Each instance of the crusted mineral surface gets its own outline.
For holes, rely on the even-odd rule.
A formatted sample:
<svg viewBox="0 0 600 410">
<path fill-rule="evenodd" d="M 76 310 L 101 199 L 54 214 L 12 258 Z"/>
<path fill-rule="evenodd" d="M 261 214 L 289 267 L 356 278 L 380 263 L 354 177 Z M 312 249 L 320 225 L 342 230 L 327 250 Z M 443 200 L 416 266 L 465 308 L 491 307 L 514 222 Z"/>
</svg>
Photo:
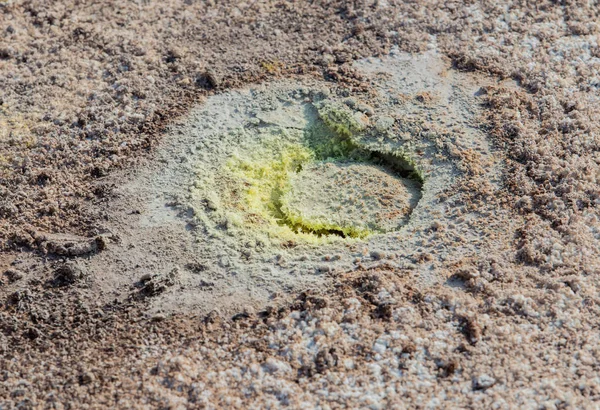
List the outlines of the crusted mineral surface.
<svg viewBox="0 0 600 410">
<path fill-rule="evenodd" d="M 597 409 L 600 390 L 598 376 L 600 300 L 600 91 L 599 8 L 596 1 L 361 1 L 333 0 L 224 1 L 0 0 L 0 408 L 7 409 L 369 408 Z M 301 195 L 314 204 L 344 199 L 310 192 L 308 170 L 326 163 L 360 165 L 418 185 L 419 199 L 397 227 L 354 237 L 337 230 L 299 229 L 284 212 L 286 195 Z M 361 218 L 343 219 L 294 201 L 294 209 L 314 222 L 324 215 L 336 225 L 359 226 L 375 219 L 372 207 Z"/>
<path fill-rule="evenodd" d="M 373 233 L 382 233 L 397 230 L 406 222 L 420 195 L 420 188 L 416 182 L 409 179 L 399 178 L 381 167 L 368 164 L 355 163 L 321 162 L 308 165 L 291 177 L 290 186 L 281 198 L 282 212 L 292 225 L 302 229 L 325 233 L 331 231 L 353 237 L 363 237 Z"/>
</svg>

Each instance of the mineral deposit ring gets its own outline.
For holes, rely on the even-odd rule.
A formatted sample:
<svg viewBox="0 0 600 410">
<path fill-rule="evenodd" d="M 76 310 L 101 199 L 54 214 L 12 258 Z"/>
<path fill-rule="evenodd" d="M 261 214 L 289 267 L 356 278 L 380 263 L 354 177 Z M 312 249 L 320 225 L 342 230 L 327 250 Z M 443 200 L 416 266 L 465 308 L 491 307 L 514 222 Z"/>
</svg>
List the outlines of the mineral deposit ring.
<svg viewBox="0 0 600 410">
<path fill-rule="evenodd" d="M 139 250 L 123 258 L 108 251 L 101 254 L 100 277 L 127 271 L 132 280 L 148 271 L 162 272 L 165 291 L 152 299 L 156 309 L 171 311 L 194 308 L 207 311 L 216 306 L 233 311 L 245 305 L 265 303 L 275 294 L 319 286 L 341 273 L 382 268 L 411 277 L 413 283 L 423 287 L 446 282 L 445 269 L 465 258 L 511 242 L 503 237 L 512 221 L 491 202 L 470 206 L 479 186 L 496 189 L 501 171 L 501 157 L 495 154 L 483 131 L 476 125 L 478 84 L 467 81 L 462 73 L 440 75 L 439 61 L 432 55 L 418 57 L 403 55 L 357 63 L 357 68 L 372 78 L 379 78 L 371 95 L 353 95 L 343 88 L 331 88 L 319 81 L 269 83 L 212 96 L 171 127 L 154 161 L 121 188 L 121 196 L 112 209 L 129 209 L 133 201 L 143 210 L 137 215 L 125 215 L 111 229 L 119 234 L 124 246 Z M 496 216 L 492 222 L 484 216 L 493 212 Z"/>
</svg>

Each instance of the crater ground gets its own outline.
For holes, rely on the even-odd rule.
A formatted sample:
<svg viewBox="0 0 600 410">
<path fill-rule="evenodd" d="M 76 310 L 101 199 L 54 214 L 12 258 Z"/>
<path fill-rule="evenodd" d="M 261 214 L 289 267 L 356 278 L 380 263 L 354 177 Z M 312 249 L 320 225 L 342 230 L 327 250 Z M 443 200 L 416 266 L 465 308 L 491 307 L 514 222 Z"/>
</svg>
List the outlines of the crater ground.
<svg viewBox="0 0 600 410">
<path fill-rule="evenodd" d="M 600 394 L 598 379 L 599 163 L 599 5 L 549 2 L 476 4 L 444 2 L 236 2 L 82 2 L 0 1 L 0 408 L 554 408 L 594 408 Z"/>
<path fill-rule="evenodd" d="M 101 236 L 106 249 L 70 262 L 86 274 L 97 301 L 144 299 L 151 314 L 189 313 L 208 314 L 217 307 L 222 314 L 233 315 L 248 308 L 257 311 L 297 293 L 330 286 L 343 274 L 384 267 L 408 274 L 419 289 L 443 284 L 448 278 L 447 267 L 472 254 L 508 251 L 511 229 L 520 216 L 491 201 L 469 209 L 457 204 L 473 192 L 460 182 L 472 182 L 475 174 L 490 184 L 502 173 L 502 152 L 494 148 L 476 121 L 482 103 L 476 92 L 491 80 L 464 73 L 447 73 L 437 52 L 416 55 L 394 52 L 389 57 L 357 63 L 388 76 L 379 78 L 381 93 L 360 104 L 342 90 L 318 81 L 267 83 L 212 96 L 170 127 L 152 159 L 132 176 L 127 170 L 115 182 L 114 197 L 106 202 Z M 340 171 L 320 181 L 303 181 L 305 174 L 323 161 Z M 316 190 L 318 199 L 328 199 L 311 184 L 350 196 L 323 206 L 304 194 Z M 425 105 L 417 99 L 399 102 L 397 94 L 409 92 L 438 94 L 438 99 Z M 381 173 L 376 182 L 366 168 L 386 165 L 392 175 Z M 381 194 L 377 197 L 359 192 L 374 184 Z M 362 163 L 361 168 L 335 165 L 335 160 Z M 447 123 L 461 122 L 462 128 L 450 130 Z M 490 186 L 489 196 L 500 190 L 500 186 Z M 359 174 L 341 181 L 349 170 Z M 391 195 L 394 183 L 403 185 Z M 487 165 L 473 169 L 473 163 Z M 436 79 L 435 87 L 426 83 Z"/>
</svg>

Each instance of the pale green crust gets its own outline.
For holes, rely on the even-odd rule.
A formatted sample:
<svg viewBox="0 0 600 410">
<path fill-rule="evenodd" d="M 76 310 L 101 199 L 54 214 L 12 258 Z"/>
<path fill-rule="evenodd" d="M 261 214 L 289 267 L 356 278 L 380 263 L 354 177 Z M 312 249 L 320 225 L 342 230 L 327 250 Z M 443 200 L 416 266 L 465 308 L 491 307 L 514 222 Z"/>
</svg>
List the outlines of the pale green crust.
<svg viewBox="0 0 600 410">
<path fill-rule="evenodd" d="M 210 185 L 216 184 L 214 190 L 207 190 L 204 194 L 206 206 L 216 212 L 230 229 L 261 232 L 270 238 L 284 241 L 301 239 L 306 242 L 318 244 L 343 239 L 364 238 L 375 233 L 383 233 L 394 229 L 383 228 L 374 223 L 364 224 L 358 219 L 328 218 L 325 211 L 316 218 L 296 203 L 292 207 L 291 198 L 298 195 L 292 182 L 304 168 L 323 161 L 332 161 L 378 166 L 382 158 L 377 158 L 377 164 L 372 161 L 375 153 L 360 144 L 358 136 L 368 129 L 368 120 L 363 114 L 354 112 L 341 103 L 322 102 L 315 104 L 319 119 L 312 122 L 303 130 L 292 130 L 273 125 L 266 130 L 259 130 L 251 146 L 240 147 L 225 163 L 217 178 L 213 178 Z M 398 158 L 403 164 L 410 163 L 403 152 L 401 156 L 388 152 L 386 156 Z M 416 202 L 411 195 L 411 203 L 401 213 L 402 219 L 408 214 Z M 344 204 L 339 204 L 337 212 L 344 212 Z M 240 129 L 232 132 L 247 133 L 248 129 Z M 353 181 L 358 186 L 362 185 L 360 181 Z M 313 181 L 317 184 L 327 181 Z M 307 208 L 313 206 L 307 202 Z M 371 202 L 370 207 L 377 207 Z M 401 225 L 400 221 L 394 228 Z"/>
<path fill-rule="evenodd" d="M 282 212 L 293 225 L 316 232 L 336 231 L 344 236 L 361 238 L 376 233 L 384 233 L 396 230 L 405 223 L 408 216 L 418 200 L 420 191 L 417 184 L 412 180 L 396 177 L 383 167 L 366 163 L 325 161 L 309 164 L 300 172 L 291 176 L 290 187 L 280 199 Z"/>
<path fill-rule="evenodd" d="M 350 111 L 346 106 L 340 103 L 322 103 L 318 108 L 318 112 L 320 117 L 323 121 L 326 124 L 339 135 L 344 137 L 349 138 L 365 130 L 368 124 L 368 120 L 364 114 L 357 112 Z"/>
</svg>

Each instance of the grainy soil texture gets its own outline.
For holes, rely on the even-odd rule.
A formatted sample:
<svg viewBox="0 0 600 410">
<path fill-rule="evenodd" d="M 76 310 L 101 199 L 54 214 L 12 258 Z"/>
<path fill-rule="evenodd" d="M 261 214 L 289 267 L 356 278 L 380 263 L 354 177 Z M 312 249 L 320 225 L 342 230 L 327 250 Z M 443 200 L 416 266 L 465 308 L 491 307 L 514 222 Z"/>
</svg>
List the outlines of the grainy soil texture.
<svg viewBox="0 0 600 410">
<path fill-rule="evenodd" d="M 449 1 L 421 0 L 91 1 L 0 0 L 0 409 L 85 409 L 357 408 L 589 409 L 600 408 L 600 5 L 595 1 Z"/>
</svg>

